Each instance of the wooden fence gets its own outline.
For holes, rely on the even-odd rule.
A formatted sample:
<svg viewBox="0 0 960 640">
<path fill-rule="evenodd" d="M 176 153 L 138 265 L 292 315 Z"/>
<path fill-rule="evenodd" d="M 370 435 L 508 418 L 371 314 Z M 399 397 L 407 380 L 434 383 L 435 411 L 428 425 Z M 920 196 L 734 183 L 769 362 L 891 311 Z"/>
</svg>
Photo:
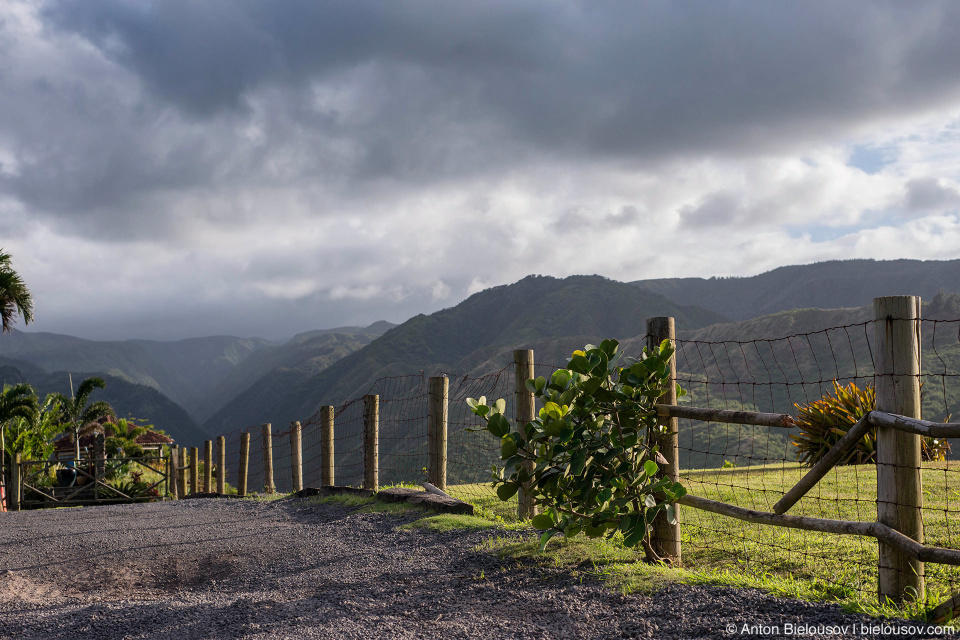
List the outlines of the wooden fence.
<svg viewBox="0 0 960 640">
<path fill-rule="evenodd" d="M 925 545 L 921 515 L 922 497 L 920 454 L 920 436 L 960 437 L 960 423 L 932 423 L 920 419 L 920 300 L 916 297 L 900 296 L 874 299 L 876 410 L 870 412 L 766 512 L 687 494 L 680 501 L 680 505 L 762 525 L 875 538 L 879 545 L 879 599 L 897 602 L 924 597 L 924 562 L 960 565 L 960 550 Z M 877 518 L 875 522 L 848 521 L 790 515 L 786 513 L 828 473 L 871 427 L 877 429 Z M 661 471 L 679 481 L 678 418 L 719 423 L 766 426 L 775 429 L 792 429 L 795 425 L 789 414 L 736 411 L 678 405 L 675 395 L 667 395 L 657 409 L 661 426 L 658 445 L 668 464 Z M 198 492 L 224 493 L 226 472 L 226 444 L 223 436 L 204 444 L 202 485 L 198 470 L 200 450 L 173 447 L 168 469 L 170 493 L 174 499 Z M 445 375 L 429 378 L 427 422 L 428 451 L 427 480 L 442 490 L 447 490 L 447 469 L 449 381 Z M 294 421 L 284 434 L 273 434 L 271 423 L 261 424 L 262 492 L 275 492 L 273 444 L 277 435 L 289 437 L 290 478 L 294 492 L 303 488 L 302 425 Z M 375 491 L 379 485 L 379 395 L 366 395 L 362 400 L 362 486 Z M 530 350 L 514 351 L 515 395 L 513 402 L 515 424 L 520 427 L 536 417 L 533 395 L 523 383 L 534 376 L 534 353 Z M 324 406 L 320 412 L 320 485 L 331 486 L 336 482 L 334 406 Z M 658 553 L 681 560 L 681 523 L 670 524 L 663 518 L 656 520 L 652 538 Z M 241 497 L 257 489 L 248 486 L 252 434 L 244 431 L 240 436 L 236 490 Z M 676 338 L 673 318 L 653 318 L 648 321 L 648 342 L 652 345 Z M 518 516 L 532 518 L 536 508 L 528 490 L 519 491 Z M 676 362 L 671 362 L 671 394 L 676 376 Z M 953 607 L 953 598 L 942 606 Z M 212 472 L 216 468 L 214 489 Z"/>
</svg>

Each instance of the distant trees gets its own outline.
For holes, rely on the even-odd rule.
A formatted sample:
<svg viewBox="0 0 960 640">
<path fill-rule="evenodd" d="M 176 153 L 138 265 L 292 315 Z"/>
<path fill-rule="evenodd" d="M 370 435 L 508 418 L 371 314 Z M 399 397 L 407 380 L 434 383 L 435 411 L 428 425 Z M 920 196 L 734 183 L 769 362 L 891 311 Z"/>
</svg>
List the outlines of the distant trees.
<svg viewBox="0 0 960 640">
<path fill-rule="evenodd" d="M 3 334 L 12 331 L 12 326 L 18 316 L 22 317 L 26 325 L 33 320 L 33 304 L 30 292 L 19 275 L 12 267 L 11 256 L 0 248 L 0 319 Z"/>
</svg>

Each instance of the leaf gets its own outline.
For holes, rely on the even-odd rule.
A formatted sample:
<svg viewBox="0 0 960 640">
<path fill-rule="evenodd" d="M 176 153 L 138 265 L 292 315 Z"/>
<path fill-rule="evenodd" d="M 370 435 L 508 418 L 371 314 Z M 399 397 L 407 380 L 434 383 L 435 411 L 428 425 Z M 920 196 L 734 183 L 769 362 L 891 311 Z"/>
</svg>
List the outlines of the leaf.
<svg viewBox="0 0 960 640">
<path fill-rule="evenodd" d="M 493 409 L 495 414 L 504 414 L 506 407 L 506 401 L 502 398 L 495 401 Z"/>
<path fill-rule="evenodd" d="M 574 452 L 570 466 L 570 473 L 574 476 L 578 476 L 582 474 L 586 463 L 586 452 L 582 449 L 581 449 Z"/>
<path fill-rule="evenodd" d="M 536 516 L 532 519 L 531 523 L 534 528 L 541 530 L 546 530 L 554 527 L 555 523 L 553 518 L 550 514 L 544 513 Z"/>
<path fill-rule="evenodd" d="M 486 426 L 487 430 L 494 436 L 502 438 L 510 432 L 510 422 L 501 414 L 495 414 L 489 418 Z"/>
<path fill-rule="evenodd" d="M 518 448 L 517 442 L 510 436 L 514 434 L 509 434 L 502 438 L 501 447 L 501 459 L 506 460 L 516 455 Z"/>
<path fill-rule="evenodd" d="M 559 533 L 556 529 L 547 529 L 542 535 L 540 539 L 539 551 L 543 553 L 547 544 L 551 538 Z"/>
<path fill-rule="evenodd" d="M 465 399 L 465 401 L 468 406 L 472 409 L 476 408 L 479 404 L 478 401 L 473 398 L 469 397 Z"/>
<path fill-rule="evenodd" d="M 657 504 L 656 498 L 651 494 L 647 494 L 644 499 L 644 505 L 648 508 L 654 508 Z"/>
<path fill-rule="evenodd" d="M 552 383 L 557 386 L 562 390 L 567 388 L 571 380 L 571 375 L 569 371 L 564 369 L 558 369 L 552 376 Z"/>
<path fill-rule="evenodd" d="M 659 469 L 658 465 L 653 460 L 647 460 L 643 466 L 644 472 L 651 478 L 656 475 Z"/>
<path fill-rule="evenodd" d="M 587 358 L 581 355 L 575 355 L 570 361 L 567 368 L 578 373 L 585 374 L 589 374 L 593 368 L 593 366 Z"/>
<path fill-rule="evenodd" d="M 676 510 L 675 505 L 671 504 L 667 504 L 665 508 L 667 519 L 669 524 L 674 525 L 678 524 L 678 520 L 676 514 Z"/>
<path fill-rule="evenodd" d="M 500 500 L 505 502 L 511 499 L 518 491 L 520 486 L 519 483 L 506 483 L 497 487 L 496 493 Z"/>
<path fill-rule="evenodd" d="M 522 456 L 518 455 L 515 455 L 506 460 L 504 467 L 504 472 L 510 473 L 512 469 L 521 463 L 526 459 Z"/>
</svg>

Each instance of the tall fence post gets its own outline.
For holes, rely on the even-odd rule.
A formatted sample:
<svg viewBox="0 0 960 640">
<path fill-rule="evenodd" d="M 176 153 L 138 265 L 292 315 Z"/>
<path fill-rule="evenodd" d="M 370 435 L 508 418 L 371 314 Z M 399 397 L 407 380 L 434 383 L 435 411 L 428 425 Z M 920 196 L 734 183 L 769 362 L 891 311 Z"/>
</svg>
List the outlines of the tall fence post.
<svg viewBox="0 0 960 640">
<path fill-rule="evenodd" d="M 364 395 L 363 400 L 364 446 L 364 483 L 363 488 L 374 491 L 378 490 L 378 433 L 379 411 L 379 395 Z"/>
<path fill-rule="evenodd" d="M 190 493 L 194 494 L 199 492 L 199 472 L 198 467 L 199 455 L 199 451 L 198 447 L 190 447 L 190 454 L 189 470 L 190 474 Z"/>
<path fill-rule="evenodd" d="M 295 421 L 290 423 L 290 454 L 293 491 L 296 492 L 303 490 L 301 425 L 299 421 Z"/>
<path fill-rule="evenodd" d="M 217 439 L 217 456 L 218 460 L 217 465 L 217 493 L 222 495 L 226 493 L 226 452 L 225 437 L 220 435 Z"/>
<path fill-rule="evenodd" d="M 188 496 L 187 485 L 187 481 L 188 451 L 186 446 L 179 448 L 179 465 L 177 482 L 178 480 L 179 496 L 184 497 Z"/>
<path fill-rule="evenodd" d="M 445 492 L 447 485 L 447 460 L 449 379 L 445 376 L 429 377 L 428 388 L 429 399 L 428 404 L 428 473 L 430 482 Z"/>
<path fill-rule="evenodd" d="M 203 489 L 204 493 L 208 493 L 212 492 L 212 479 L 213 457 L 213 444 L 211 440 L 205 441 L 204 454 L 204 476 Z"/>
<path fill-rule="evenodd" d="M 13 464 L 11 470 L 10 505 L 10 511 L 20 511 L 21 497 L 21 453 L 16 453 L 13 458 Z"/>
<path fill-rule="evenodd" d="M 668 462 L 663 472 L 675 482 L 679 482 L 679 453 L 678 420 L 674 418 L 658 418 L 659 433 L 653 434 L 651 441 L 658 446 L 660 452 Z M 672 524 L 667 520 L 666 513 L 662 512 L 654 521 L 651 544 L 656 552 L 661 556 L 674 558 L 675 563 L 679 564 L 681 559 L 681 549 L 679 515 L 679 506 L 675 506 L 678 523 Z M 659 346 L 664 340 L 669 340 L 671 345 L 676 345 L 675 322 L 674 317 L 656 317 L 647 319 L 648 348 Z M 675 405 L 677 401 L 676 382 L 676 355 L 670 358 L 668 365 L 669 373 L 667 393 L 659 399 L 660 403 Z"/>
<path fill-rule="evenodd" d="M 177 470 L 179 454 L 179 447 L 175 445 L 171 445 L 169 451 L 169 458 L 168 462 L 169 466 L 168 475 L 168 491 L 172 500 L 179 500 L 179 495 L 177 477 Z"/>
<path fill-rule="evenodd" d="M 522 430 L 523 426 L 536 419 L 535 402 L 534 394 L 526 388 L 525 381 L 535 377 L 534 360 L 534 350 L 514 350 L 515 374 L 515 414 L 516 430 Z M 532 519 L 537 513 L 533 500 L 530 488 L 530 481 L 522 485 L 518 493 L 518 519 Z M 525 461 L 522 465 L 532 474 L 534 470 L 533 462 Z"/>
<path fill-rule="evenodd" d="M 876 381 L 876 406 L 879 411 L 921 419 L 920 379 L 920 328 L 921 300 L 915 296 L 891 296 L 874 299 L 875 337 L 877 344 Z M 921 443 L 919 435 L 906 433 L 889 428 L 877 427 L 877 520 L 923 544 L 924 536 L 921 514 L 922 500 L 921 473 Z M 878 593 L 881 602 L 923 599 L 925 590 L 924 563 L 907 556 L 896 547 L 879 542 Z"/>
<path fill-rule="evenodd" d="M 248 484 L 249 453 L 250 447 L 250 434 L 247 432 L 243 432 L 240 437 L 240 458 L 238 462 L 238 497 L 245 497 L 247 492 Z"/>
<path fill-rule="evenodd" d="M 334 445 L 334 406 L 325 406 L 321 408 L 321 486 L 333 486 L 335 481 L 335 468 L 334 464 L 335 460 Z"/>
<path fill-rule="evenodd" d="M 264 484 L 263 489 L 265 493 L 271 494 L 275 492 L 273 465 L 272 430 L 271 423 L 262 423 L 261 428 L 262 441 Z"/>
</svg>

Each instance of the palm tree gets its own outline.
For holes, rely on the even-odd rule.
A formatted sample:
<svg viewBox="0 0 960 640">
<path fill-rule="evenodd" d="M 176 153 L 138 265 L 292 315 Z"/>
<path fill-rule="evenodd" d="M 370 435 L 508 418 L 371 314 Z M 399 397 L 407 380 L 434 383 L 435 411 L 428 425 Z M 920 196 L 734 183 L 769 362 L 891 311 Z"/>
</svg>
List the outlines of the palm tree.
<svg viewBox="0 0 960 640">
<path fill-rule="evenodd" d="M 107 422 L 103 425 L 105 434 L 110 433 L 106 439 L 106 449 L 109 454 L 118 456 L 122 454 L 126 457 L 137 457 L 143 455 L 143 449 L 136 439 L 150 431 L 149 425 L 140 425 L 133 421 L 121 418 L 113 422 Z"/>
<path fill-rule="evenodd" d="M 48 395 L 42 404 L 36 396 L 28 397 L 11 388 L 9 396 L 17 396 L 17 406 L 24 407 L 32 403 L 36 411 L 23 410 L 17 411 L 12 419 L 5 421 L 0 429 L 1 445 L 9 457 L 18 453 L 23 454 L 26 459 L 43 460 L 49 457 L 53 452 L 53 438 L 62 430 L 59 418 L 60 410 L 59 403 L 53 394 Z M 9 398 L 0 399 L 0 404 L 9 407 L 14 404 Z M 8 389 L 4 389 L 3 397 L 8 395 Z"/>
<path fill-rule="evenodd" d="M 61 403 L 61 416 L 64 423 L 73 430 L 75 449 L 75 459 L 80 460 L 80 448 L 79 441 L 81 428 L 85 425 L 105 416 L 115 417 L 115 413 L 112 407 L 106 401 L 98 401 L 88 405 L 89 396 L 97 388 L 103 389 L 106 385 L 103 379 L 98 377 L 85 378 L 79 385 L 75 397 L 68 398 L 62 394 L 55 394 L 56 399 Z"/>
<path fill-rule="evenodd" d="M 6 471 L 7 467 L 6 459 L 8 455 L 7 438 L 6 430 L 8 423 L 16 425 L 33 422 L 38 414 L 38 401 L 34 389 L 28 384 L 23 383 L 12 386 L 5 385 L 0 393 L 0 484 L 7 485 Z M 8 454 L 12 457 L 16 450 L 12 448 Z"/>
<path fill-rule="evenodd" d="M 20 276 L 13 269 L 11 263 L 11 256 L 0 248 L 0 321 L 3 333 L 9 333 L 15 320 L 18 315 L 22 317 L 26 325 L 33 320 L 33 305 L 31 295 Z"/>
</svg>

